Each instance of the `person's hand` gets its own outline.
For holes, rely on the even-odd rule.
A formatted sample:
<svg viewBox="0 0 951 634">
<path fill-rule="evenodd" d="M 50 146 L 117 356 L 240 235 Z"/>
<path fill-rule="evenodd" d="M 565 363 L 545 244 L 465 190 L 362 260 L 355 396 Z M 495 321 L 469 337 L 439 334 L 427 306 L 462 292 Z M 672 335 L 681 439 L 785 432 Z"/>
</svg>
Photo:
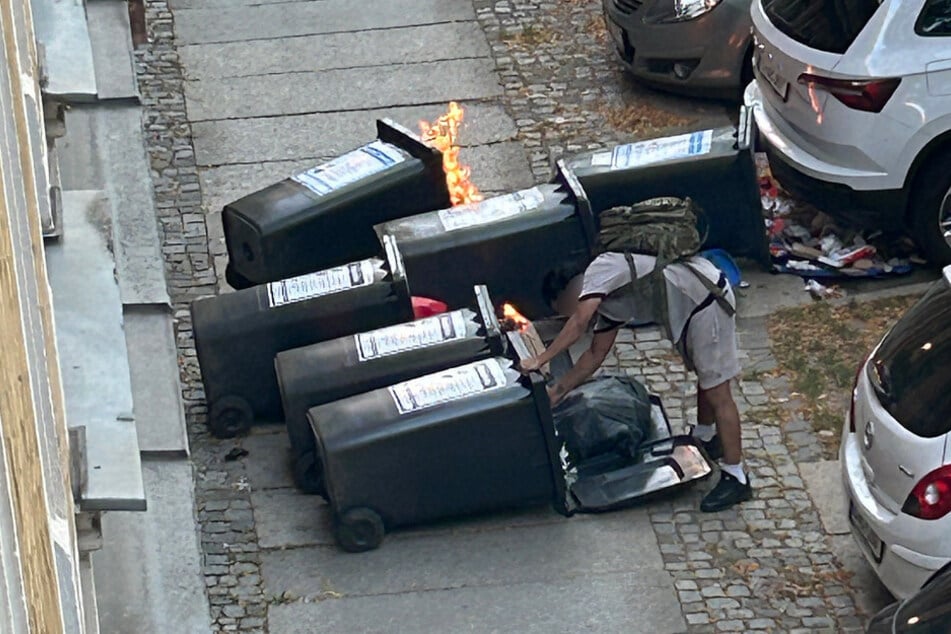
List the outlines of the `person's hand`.
<svg viewBox="0 0 951 634">
<path fill-rule="evenodd" d="M 527 373 L 539 371 L 542 365 L 538 357 L 532 357 L 527 359 L 522 360 L 520 364 L 520 368 L 523 373 Z"/>
</svg>

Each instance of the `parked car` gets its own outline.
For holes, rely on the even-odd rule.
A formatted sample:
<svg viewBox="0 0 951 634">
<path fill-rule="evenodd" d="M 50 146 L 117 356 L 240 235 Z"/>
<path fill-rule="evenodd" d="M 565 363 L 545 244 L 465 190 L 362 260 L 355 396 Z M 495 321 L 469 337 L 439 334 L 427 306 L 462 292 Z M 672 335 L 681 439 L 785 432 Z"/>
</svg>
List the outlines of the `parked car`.
<svg viewBox="0 0 951 634">
<path fill-rule="evenodd" d="M 636 78 L 652 85 L 684 93 L 736 98 L 742 94 L 742 89 L 752 78 L 750 68 L 751 51 L 750 16 L 750 0 L 603 0 L 605 21 L 619 55 L 627 68 Z"/>
<path fill-rule="evenodd" d="M 951 262 L 951 106 L 951 0 L 756 0 L 751 8 L 754 33 L 754 81 L 746 89 L 745 102 L 756 107 L 755 117 L 775 176 L 787 190 L 829 212 L 877 228 L 909 230 L 930 260 L 943 265 Z"/>
<path fill-rule="evenodd" d="M 894 325 L 858 369 L 848 419 L 843 431 L 840 457 L 852 535 L 885 587 L 899 599 L 912 596 L 929 577 L 951 561 L 951 327 L 951 265 L 943 270 L 943 277 Z"/>
<path fill-rule="evenodd" d="M 908 599 L 891 604 L 878 613 L 871 621 L 866 634 L 948 634 L 951 629 L 951 565 L 945 567 L 929 580 L 921 590 Z"/>
</svg>

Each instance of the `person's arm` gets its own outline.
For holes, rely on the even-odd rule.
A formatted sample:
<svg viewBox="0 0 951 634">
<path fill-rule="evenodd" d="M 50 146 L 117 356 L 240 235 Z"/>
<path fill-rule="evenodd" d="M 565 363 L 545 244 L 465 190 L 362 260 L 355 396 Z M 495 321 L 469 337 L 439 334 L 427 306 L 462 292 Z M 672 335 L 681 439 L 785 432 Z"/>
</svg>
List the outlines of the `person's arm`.
<svg viewBox="0 0 951 634">
<path fill-rule="evenodd" d="M 602 364 L 614 345 L 618 329 L 597 333 L 593 337 L 591 345 L 582 355 L 577 362 L 562 378 L 549 388 L 549 395 L 552 405 L 556 404 L 566 394 L 587 380 Z"/>
<path fill-rule="evenodd" d="M 555 356 L 568 349 L 582 337 L 601 303 L 601 297 L 591 297 L 581 301 L 551 345 L 542 353 L 535 357 L 524 361 L 521 365 L 524 370 L 533 371 L 551 361 Z"/>
</svg>

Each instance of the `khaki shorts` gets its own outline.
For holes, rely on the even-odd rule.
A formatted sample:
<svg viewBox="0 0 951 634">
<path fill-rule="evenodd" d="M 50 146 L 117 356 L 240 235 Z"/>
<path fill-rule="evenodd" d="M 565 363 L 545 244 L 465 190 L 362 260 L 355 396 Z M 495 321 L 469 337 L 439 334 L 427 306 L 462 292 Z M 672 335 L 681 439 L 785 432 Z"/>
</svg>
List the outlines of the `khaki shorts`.
<svg viewBox="0 0 951 634">
<path fill-rule="evenodd" d="M 725 312 L 715 301 L 709 306 L 693 315 L 687 328 L 687 333 L 676 346 L 688 368 L 696 373 L 700 389 L 709 389 L 728 381 L 740 374 L 741 369 L 737 350 L 735 319 Z"/>
</svg>

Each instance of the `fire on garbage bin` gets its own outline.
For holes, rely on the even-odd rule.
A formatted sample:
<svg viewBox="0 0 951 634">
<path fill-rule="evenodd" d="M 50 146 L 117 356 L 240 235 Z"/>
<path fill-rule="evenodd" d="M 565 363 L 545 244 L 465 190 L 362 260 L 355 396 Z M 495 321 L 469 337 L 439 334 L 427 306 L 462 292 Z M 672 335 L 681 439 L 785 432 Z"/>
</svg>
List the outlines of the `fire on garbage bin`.
<svg viewBox="0 0 951 634">
<path fill-rule="evenodd" d="M 479 190 L 470 180 L 471 172 L 469 167 L 459 162 L 460 147 L 456 144 L 459 128 L 464 118 L 464 109 L 456 102 L 450 102 L 446 113 L 431 123 L 424 121 L 418 122 L 423 140 L 439 150 L 443 156 L 443 167 L 451 201 L 454 206 L 482 201 L 483 197 Z"/>
<path fill-rule="evenodd" d="M 504 330 L 511 331 L 516 330 L 520 332 L 525 332 L 531 326 L 531 322 L 525 317 L 510 303 L 507 302 L 503 304 L 502 311 L 503 316 L 502 325 Z"/>
</svg>

